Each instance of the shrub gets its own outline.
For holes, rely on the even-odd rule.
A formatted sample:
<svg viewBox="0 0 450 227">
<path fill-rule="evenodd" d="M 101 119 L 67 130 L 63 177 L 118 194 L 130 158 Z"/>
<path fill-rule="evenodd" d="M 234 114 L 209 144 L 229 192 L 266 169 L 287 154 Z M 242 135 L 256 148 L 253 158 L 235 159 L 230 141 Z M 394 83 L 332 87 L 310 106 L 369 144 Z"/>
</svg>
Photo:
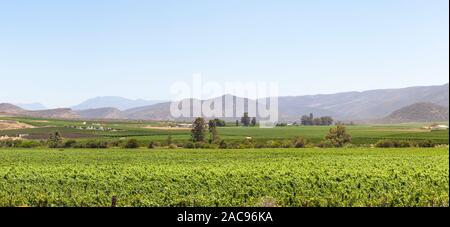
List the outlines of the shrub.
<svg viewBox="0 0 450 227">
<path fill-rule="evenodd" d="M 178 147 L 178 146 L 174 144 L 170 144 L 168 147 L 168 149 L 177 149 Z"/>
<path fill-rule="evenodd" d="M 194 147 L 197 149 L 215 149 L 219 148 L 219 146 L 215 144 L 203 143 L 197 143 L 193 145 L 195 146 Z"/>
<path fill-rule="evenodd" d="M 156 148 L 156 146 L 155 142 L 151 141 L 151 143 L 150 141 L 147 147 L 150 149 L 152 149 Z"/>
<path fill-rule="evenodd" d="M 4 147 L 8 148 L 13 147 L 17 147 L 18 143 L 22 141 L 15 140 L 17 141 L 13 140 L 2 140 L 4 141 L 0 141 L 0 147 Z"/>
<path fill-rule="evenodd" d="M 34 148 L 42 146 L 46 146 L 47 142 L 46 141 L 42 142 L 40 142 L 32 140 L 15 140 L 9 139 L 11 140 L 4 140 L 0 141 L 0 147 L 7 148 Z"/>
<path fill-rule="evenodd" d="M 113 147 L 122 147 L 123 145 L 123 141 L 121 140 L 114 140 L 110 142 L 110 146 Z"/>
<path fill-rule="evenodd" d="M 330 141 L 326 140 L 321 142 L 318 144 L 318 147 L 323 148 L 333 148 L 336 146 Z"/>
<path fill-rule="evenodd" d="M 255 148 L 260 149 L 266 148 L 266 144 L 261 142 L 257 142 L 255 145 Z"/>
<path fill-rule="evenodd" d="M 195 148 L 195 144 L 194 143 L 189 141 L 190 142 L 187 142 L 183 144 L 183 148 L 190 149 L 191 149 Z"/>
<path fill-rule="evenodd" d="M 325 138 L 325 140 L 329 143 L 333 144 L 334 147 L 342 147 L 346 144 L 351 142 L 351 136 L 346 132 L 346 128 L 344 126 L 340 125 L 339 125 L 334 128 L 331 128 Z"/>
<path fill-rule="evenodd" d="M 137 140 L 135 139 L 130 139 L 125 143 L 124 148 L 131 149 L 139 148 L 139 144 Z"/>
<path fill-rule="evenodd" d="M 396 145 L 397 145 L 397 147 L 403 148 L 412 147 L 411 142 L 407 141 L 405 141 L 401 140 L 403 141 L 398 141 Z"/>
<path fill-rule="evenodd" d="M 71 148 L 75 147 L 76 143 L 78 143 L 74 140 L 68 140 L 64 142 L 63 147 L 66 148 Z"/>
<path fill-rule="evenodd" d="M 27 148 L 35 148 L 41 146 L 40 142 L 29 140 L 30 141 L 25 141 L 22 143 L 22 147 Z"/>
<path fill-rule="evenodd" d="M 392 140 L 379 140 L 375 145 L 375 147 L 380 148 L 390 148 L 394 147 L 394 144 Z"/>
<path fill-rule="evenodd" d="M 402 140 L 391 140 L 385 139 L 383 140 L 379 140 L 375 145 L 375 147 L 382 148 L 400 148 L 415 147 L 418 145 L 414 142 Z"/>
<path fill-rule="evenodd" d="M 266 147 L 269 148 L 279 148 L 281 145 L 282 144 L 278 141 L 270 140 L 266 142 Z"/>
<path fill-rule="evenodd" d="M 292 148 L 293 146 L 292 141 L 288 140 L 285 140 L 281 141 L 281 147 L 284 148 Z"/>
<path fill-rule="evenodd" d="M 194 147 L 195 149 L 199 149 L 203 147 L 203 143 L 201 142 L 196 142 L 195 144 L 194 142 Z"/>
<path fill-rule="evenodd" d="M 295 137 L 292 142 L 293 147 L 298 148 L 304 148 L 306 147 L 308 143 L 307 139 L 303 138 L 305 137 L 299 136 L 297 137 Z"/>
<path fill-rule="evenodd" d="M 430 140 L 425 140 L 423 141 L 419 141 L 417 144 L 418 147 L 422 147 L 427 148 L 433 147 L 436 145 Z"/>
<path fill-rule="evenodd" d="M 240 148 L 238 149 L 249 149 L 254 148 L 255 144 L 254 145 L 253 141 L 249 140 L 245 140 L 241 142 L 238 147 Z"/>
<path fill-rule="evenodd" d="M 219 145 L 219 148 L 223 149 L 227 149 L 228 148 L 228 144 L 223 140 L 222 139 Z"/>
<path fill-rule="evenodd" d="M 410 148 L 411 147 L 418 147 L 418 143 L 415 141 L 409 141 Z"/>
<path fill-rule="evenodd" d="M 107 148 L 108 146 L 107 142 L 106 141 L 96 140 L 90 140 L 86 141 L 86 142 L 84 146 L 84 148 Z"/>
<path fill-rule="evenodd" d="M 49 135 L 49 138 L 47 142 L 49 148 L 62 148 L 63 146 L 62 137 L 60 133 L 58 132 L 54 132 Z"/>
</svg>

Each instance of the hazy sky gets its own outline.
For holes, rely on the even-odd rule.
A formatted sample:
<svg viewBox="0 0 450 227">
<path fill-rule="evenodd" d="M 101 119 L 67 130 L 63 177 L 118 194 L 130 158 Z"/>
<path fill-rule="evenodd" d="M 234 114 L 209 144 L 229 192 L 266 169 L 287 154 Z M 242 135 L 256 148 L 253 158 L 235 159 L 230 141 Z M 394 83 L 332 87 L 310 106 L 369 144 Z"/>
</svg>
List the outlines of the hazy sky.
<svg viewBox="0 0 450 227">
<path fill-rule="evenodd" d="M 277 81 L 280 85 L 281 95 L 300 95 L 371 89 L 443 84 L 448 82 L 449 68 L 449 0 L 213 0 L 157 0 L 74 0 L 70 1 L 52 0 L 5 0 L 0 2 L 0 102 L 40 102 L 50 107 L 70 106 L 91 97 L 113 95 L 130 98 L 161 99 L 171 98 L 169 88 L 173 82 L 183 80 L 190 81 L 193 73 L 201 73 L 206 80 L 222 82 L 229 81 Z"/>
</svg>

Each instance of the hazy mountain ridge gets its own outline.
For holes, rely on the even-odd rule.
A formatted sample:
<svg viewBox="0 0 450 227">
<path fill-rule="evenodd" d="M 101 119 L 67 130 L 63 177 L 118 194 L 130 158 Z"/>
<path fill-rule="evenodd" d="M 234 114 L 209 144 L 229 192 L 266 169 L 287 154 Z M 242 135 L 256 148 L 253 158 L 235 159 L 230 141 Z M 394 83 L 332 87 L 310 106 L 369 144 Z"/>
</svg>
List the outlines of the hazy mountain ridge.
<svg viewBox="0 0 450 227">
<path fill-rule="evenodd" d="M 118 109 L 122 111 L 138 107 L 151 105 L 156 104 L 163 101 L 137 99 L 134 100 L 116 96 L 106 96 L 102 97 L 98 97 L 87 100 L 77 105 L 70 107 L 74 110 L 89 110 L 103 108 L 114 108 Z"/>
<path fill-rule="evenodd" d="M 84 110 L 76 111 L 74 112 L 80 117 L 86 119 L 126 119 L 126 117 L 123 113 L 123 112 L 116 108 L 112 108 L 108 107 L 106 108 L 101 108 Z"/>
<path fill-rule="evenodd" d="M 414 87 L 395 89 L 387 89 L 373 90 L 361 92 L 348 92 L 335 94 L 323 95 L 288 97 L 280 97 L 279 101 L 280 113 L 287 111 L 286 106 L 294 106 L 298 108 L 316 108 L 325 111 L 330 111 L 333 117 L 352 120 L 359 119 L 381 118 L 402 107 L 420 102 L 429 102 L 444 106 L 448 106 L 449 98 L 449 84 L 439 86 L 430 86 Z"/>
<path fill-rule="evenodd" d="M 13 104 L 23 109 L 28 110 L 34 111 L 35 110 L 44 110 L 48 108 L 43 105 L 44 104 L 38 103 L 15 103 Z"/>
<path fill-rule="evenodd" d="M 279 97 L 279 115 L 281 121 L 298 121 L 302 115 L 313 113 L 317 116 L 331 116 L 337 119 L 346 120 L 378 119 L 386 116 L 399 108 L 420 102 L 429 102 L 448 107 L 449 97 L 449 84 L 438 86 L 428 86 L 414 87 L 395 89 L 387 89 L 373 90 L 361 92 L 347 92 L 334 94 L 320 95 L 297 96 Z M 170 103 L 160 103 L 160 104 L 137 108 L 126 111 L 128 117 L 132 119 L 151 119 L 155 120 L 168 119 L 173 119 L 170 115 Z M 243 99 L 244 101 L 253 103 L 258 101 L 238 97 L 234 97 L 234 100 Z M 235 110 L 235 103 L 233 103 L 233 110 Z M 224 99 L 225 96 L 217 97 Z"/>
<path fill-rule="evenodd" d="M 293 96 L 279 97 L 279 113 L 280 121 L 299 121 L 302 115 L 313 113 L 317 116 L 330 116 L 338 120 L 355 120 L 382 119 L 401 108 L 418 103 L 429 103 L 442 106 L 448 109 L 449 101 L 449 83 L 439 86 L 426 86 L 395 89 L 389 89 L 373 90 L 361 92 L 347 92 L 334 94 L 299 96 Z M 163 102 L 155 104 L 131 108 L 124 110 L 114 107 L 90 108 L 82 110 L 61 109 L 36 111 L 29 111 L 10 104 L 0 104 L 0 113 L 2 112 L 17 115 L 36 116 L 37 117 L 41 116 L 59 118 L 113 119 L 156 120 L 188 120 L 193 118 L 179 118 L 175 119 L 171 115 L 170 110 L 171 102 Z M 237 103 L 242 102 L 253 105 L 258 105 L 262 100 L 255 100 L 229 95 L 225 95 L 213 99 L 200 101 L 202 104 L 206 102 L 217 103 L 221 99 L 223 109 L 235 113 Z M 97 102 L 91 100 L 106 100 L 103 98 L 96 98 L 84 102 L 86 106 L 93 105 Z M 112 97 L 111 101 L 124 100 L 130 100 L 118 97 Z M 225 107 L 225 99 L 230 99 L 234 102 Z M 232 120 L 239 119 L 239 116 L 227 119 Z M 186 99 L 191 103 L 196 99 Z M 84 105 L 78 105 L 78 108 Z M 103 106 L 107 102 L 103 102 Z"/>
<path fill-rule="evenodd" d="M 79 117 L 75 112 L 68 108 L 63 108 L 44 110 L 40 110 L 34 111 L 26 110 L 14 105 L 6 103 L 0 103 L 0 113 L 8 115 L 19 116 L 24 116 L 42 118 L 51 118 L 72 119 L 79 118 Z"/>
</svg>

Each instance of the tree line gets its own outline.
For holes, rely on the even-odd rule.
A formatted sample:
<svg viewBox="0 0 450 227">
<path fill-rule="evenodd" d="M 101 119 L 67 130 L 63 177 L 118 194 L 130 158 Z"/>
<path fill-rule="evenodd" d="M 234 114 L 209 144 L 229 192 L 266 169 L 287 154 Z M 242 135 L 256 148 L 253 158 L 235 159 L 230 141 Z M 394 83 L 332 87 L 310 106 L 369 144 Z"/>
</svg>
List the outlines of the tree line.
<svg viewBox="0 0 450 227">
<path fill-rule="evenodd" d="M 312 125 L 319 126 L 329 126 L 333 124 L 334 120 L 332 117 L 328 116 L 319 117 L 315 118 L 312 112 L 310 115 L 305 115 L 301 117 L 301 125 L 310 126 L 314 126 Z"/>
</svg>

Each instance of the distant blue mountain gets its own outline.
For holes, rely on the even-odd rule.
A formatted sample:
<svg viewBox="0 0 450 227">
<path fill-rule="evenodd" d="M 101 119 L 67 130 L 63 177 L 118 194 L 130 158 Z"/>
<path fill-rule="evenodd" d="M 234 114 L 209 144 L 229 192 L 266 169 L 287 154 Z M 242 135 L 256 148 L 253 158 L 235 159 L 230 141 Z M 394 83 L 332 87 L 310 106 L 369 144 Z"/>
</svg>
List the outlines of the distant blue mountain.
<svg viewBox="0 0 450 227">
<path fill-rule="evenodd" d="M 83 110 L 103 108 L 116 108 L 120 110 L 125 110 L 134 108 L 139 107 L 153 105 L 164 101 L 150 100 L 146 100 L 140 99 L 134 100 L 121 97 L 113 96 L 105 96 L 103 97 L 98 97 L 87 100 L 75 106 L 70 107 L 74 110 Z"/>
<path fill-rule="evenodd" d="M 46 107 L 40 103 L 22 103 L 20 104 L 13 104 L 17 106 L 18 106 L 23 109 L 28 110 L 44 110 L 48 108 Z"/>
</svg>

